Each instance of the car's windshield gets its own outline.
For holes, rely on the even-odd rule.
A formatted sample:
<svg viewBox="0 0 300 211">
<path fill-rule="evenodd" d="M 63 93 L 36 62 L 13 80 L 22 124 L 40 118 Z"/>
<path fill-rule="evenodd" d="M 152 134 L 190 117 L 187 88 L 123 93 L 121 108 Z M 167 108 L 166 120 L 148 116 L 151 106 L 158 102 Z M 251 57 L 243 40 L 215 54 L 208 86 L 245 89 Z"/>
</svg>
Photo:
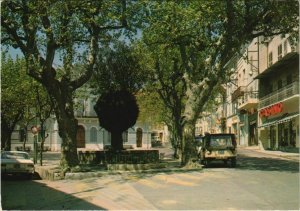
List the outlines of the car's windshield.
<svg viewBox="0 0 300 211">
<path fill-rule="evenodd" d="M 202 145 L 203 141 L 203 137 L 199 136 L 196 136 L 195 138 L 195 142 L 197 146 L 198 146 Z"/>
<path fill-rule="evenodd" d="M 30 159 L 28 154 L 24 153 L 12 152 L 5 152 L 1 153 L 1 158 L 4 159 Z"/>
<path fill-rule="evenodd" d="M 223 146 L 233 146 L 232 143 L 232 141 L 231 136 L 212 136 L 210 139 L 210 146 L 214 147 Z"/>
</svg>

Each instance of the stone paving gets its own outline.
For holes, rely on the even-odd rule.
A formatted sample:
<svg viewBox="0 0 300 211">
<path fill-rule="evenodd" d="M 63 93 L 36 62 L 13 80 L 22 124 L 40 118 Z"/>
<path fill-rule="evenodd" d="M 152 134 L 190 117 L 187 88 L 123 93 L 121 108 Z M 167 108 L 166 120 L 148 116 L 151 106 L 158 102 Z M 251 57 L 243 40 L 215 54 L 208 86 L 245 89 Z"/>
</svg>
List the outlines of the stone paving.
<svg viewBox="0 0 300 211">
<path fill-rule="evenodd" d="M 100 179 L 89 178 L 79 183 L 75 180 L 57 181 L 55 189 L 77 198 L 83 199 L 87 202 L 94 205 L 105 209 L 114 210 L 152 210 L 156 209 L 153 205 L 146 200 L 139 192 L 128 184 L 123 182 L 121 178 L 115 175 L 114 177 L 104 177 Z M 74 205 L 70 204 L 65 204 L 63 209 L 74 209 Z"/>
<path fill-rule="evenodd" d="M 279 210 L 288 209 L 296 209 L 299 196 L 298 186 L 299 180 L 298 174 L 299 170 L 299 163 L 290 160 L 268 155 L 257 150 L 240 148 L 241 156 L 236 169 L 224 167 L 222 162 L 218 163 L 199 171 L 193 171 L 187 172 L 178 168 L 179 161 L 173 161 L 167 152 L 164 160 L 170 164 L 164 171 L 143 173 L 133 172 L 109 172 L 105 174 L 99 174 L 104 171 L 95 171 L 96 177 L 89 175 L 94 172 L 86 172 L 81 174 L 82 178 L 51 181 L 47 180 L 17 181 L 3 181 L 3 208 L 10 210 L 20 210 L 24 209 L 33 210 L 69 210 L 73 209 L 80 210 L 97 210 L 101 209 L 118 210 L 179 210 L 194 209 L 215 210 L 234 209 L 238 210 L 275 209 Z M 50 169 L 59 163 L 59 153 L 50 152 L 50 161 L 46 161 L 42 168 Z M 54 162 L 53 157 L 58 157 Z"/>
<path fill-rule="evenodd" d="M 59 173 L 58 163 L 59 164 L 60 153 L 54 152 L 46 152 L 45 155 L 45 159 L 43 162 L 43 167 L 36 163 L 36 171 L 42 179 L 57 180 L 61 179 Z M 134 172 L 168 172 L 183 171 L 179 167 L 181 161 L 172 159 L 172 149 L 168 147 L 165 148 L 158 148 L 163 155 L 162 164 L 166 168 L 153 169 L 141 171 L 137 170 Z M 75 173 L 68 173 L 65 175 L 65 179 L 81 179 L 93 177 L 97 177 L 102 176 L 108 174 L 119 174 L 123 171 L 110 171 L 104 170 L 98 167 L 92 167 L 89 171 L 85 172 Z M 256 146 L 252 147 L 239 147 L 239 148 L 248 150 L 250 154 L 252 152 L 264 154 L 291 160 L 299 161 L 299 153 L 292 153 L 277 151 L 273 151 L 263 150 Z M 190 169 L 193 170 L 198 170 L 196 169 Z"/>
</svg>

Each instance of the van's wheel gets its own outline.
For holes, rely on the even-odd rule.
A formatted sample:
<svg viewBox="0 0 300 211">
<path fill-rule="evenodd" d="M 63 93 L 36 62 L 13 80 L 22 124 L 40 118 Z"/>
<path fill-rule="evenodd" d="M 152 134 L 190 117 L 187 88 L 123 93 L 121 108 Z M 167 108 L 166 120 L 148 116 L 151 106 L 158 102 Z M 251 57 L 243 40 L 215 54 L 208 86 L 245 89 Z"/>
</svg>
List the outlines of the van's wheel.
<svg viewBox="0 0 300 211">
<path fill-rule="evenodd" d="M 233 168 L 237 167 L 236 166 L 236 158 L 231 158 L 231 163 L 230 164 L 232 165 L 229 165 Z"/>
<path fill-rule="evenodd" d="M 32 176 L 34 175 L 31 174 L 26 174 L 25 177 L 27 180 L 32 180 Z"/>
<path fill-rule="evenodd" d="M 205 160 L 202 160 L 202 164 L 206 167 L 209 165 L 209 161 L 207 159 L 203 159 Z"/>
</svg>

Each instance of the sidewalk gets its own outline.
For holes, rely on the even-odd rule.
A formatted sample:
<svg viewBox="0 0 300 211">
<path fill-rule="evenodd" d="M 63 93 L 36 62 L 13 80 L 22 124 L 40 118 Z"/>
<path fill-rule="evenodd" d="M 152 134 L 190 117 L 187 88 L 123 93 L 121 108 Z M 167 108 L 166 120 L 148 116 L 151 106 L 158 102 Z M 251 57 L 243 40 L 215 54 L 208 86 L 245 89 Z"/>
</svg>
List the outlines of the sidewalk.
<svg viewBox="0 0 300 211">
<path fill-rule="evenodd" d="M 237 148 L 247 149 L 245 150 L 250 150 L 261 153 L 270 155 L 284 158 L 292 160 L 299 161 L 300 155 L 299 153 L 294 153 L 278 151 L 266 150 L 257 146 L 251 146 L 243 147 L 245 146 L 240 146 Z"/>
</svg>

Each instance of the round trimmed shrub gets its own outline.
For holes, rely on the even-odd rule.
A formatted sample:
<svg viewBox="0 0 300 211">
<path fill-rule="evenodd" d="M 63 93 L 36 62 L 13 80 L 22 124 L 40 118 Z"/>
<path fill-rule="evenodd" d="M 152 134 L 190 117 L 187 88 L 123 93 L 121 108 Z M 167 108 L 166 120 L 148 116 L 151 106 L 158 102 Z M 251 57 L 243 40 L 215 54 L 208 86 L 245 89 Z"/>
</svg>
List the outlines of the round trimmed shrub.
<svg viewBox="0 0 300 211">
<path fill-rule="evenodd" d="M 99 121 L 99 125 L 111 133 L 111 142 L 112 150 L 122 150 L 123 148 L 122 132 L 135 125 L 139 113 L 139 109 L 136 100 L 135 96 L 127 90 L 118 90 L 116 91 L 110 91 L 100 96 L 94 108 L 97 114 Z"/>
</svg>

